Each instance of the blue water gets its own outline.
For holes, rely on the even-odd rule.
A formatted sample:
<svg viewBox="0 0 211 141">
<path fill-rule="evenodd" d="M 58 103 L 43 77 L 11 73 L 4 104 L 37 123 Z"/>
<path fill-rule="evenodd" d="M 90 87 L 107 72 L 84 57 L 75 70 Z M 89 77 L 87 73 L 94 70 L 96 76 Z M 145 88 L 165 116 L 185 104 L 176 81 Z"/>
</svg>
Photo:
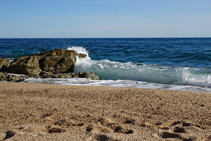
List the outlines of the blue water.
<svg viewBox="0 0 211 141">
<path fill-rule="evenodd" d="M 108 85 L 107 83 L 116 83 L 113 85 L 129 86 L 125 84 L 132 83 L 137 84 L 142 83 L 150 85 L 162 85 L 161 88 L 168 87 L 167 85 L 182 86 L 190 86 L 193 88 L 211 88 L 211 38 L 98 38 L 87 38 L 65 39 L 0 39 L 0 57 L 6 57 L 12 60 L 18 57 L 32 54 L 33 53 L 48 51 L 56 48 L 65 49 L 72 48 L 73 45 L 77 51 L 87 53 L 88 57 L 84 60 L 78 60 L 75 68 L 75 72 L 86 71 L 96 72 L 100 77 L 101 81 L 97 84 L 102 83 Z M 82 82 L 85 83 L 92 83 L 90 82 Z M 77 85 L 77 82 L 73 83 Z"/>
</svg>

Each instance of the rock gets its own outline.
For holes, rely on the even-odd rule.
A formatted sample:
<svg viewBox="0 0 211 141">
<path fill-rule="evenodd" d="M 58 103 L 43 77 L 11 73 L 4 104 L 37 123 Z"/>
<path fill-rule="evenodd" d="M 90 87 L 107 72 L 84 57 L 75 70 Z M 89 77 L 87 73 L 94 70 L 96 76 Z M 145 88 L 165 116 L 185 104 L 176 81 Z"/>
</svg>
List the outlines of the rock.
<svg viewBox="0 0 211 141">
<path fill-rule="evenodd" d="M 52 78 L 53 73 L 44 71 L 43 71 L 39 74 L 41 78 Z"/>
<path fill-rule="evenodd" d="M 40 61 L 40 66 L 43 71 L 51 72 L 53 73 L 57 73 L 61 72 L 62 73 L 69 72 L 73 72 L 74 68 L 74 65 L 76 61 L 76 57 L 78 54 L 73 50 L 68 50 L 56 49 L 58 50 L 53 50 L 49 52 L 51 53 L 47 55 L 42 59 Z"/>
<path fill-rule="evenodd" d="M 0 72 L 0 80 L 6 80 L 6 77 L 9 75 L 5 72 Z"/>
<path fill-rule="evenodd" d="M 11 81 L 20 82 L 25 80 L 23 77 L 14 75 L 8 75 L 6 78 L 7 81 Z"/>
<path fill-rule="evenodd" d="M 10 62 L 9 58 L 0 58 L 0 72 L 6 71 L 9 67 L 10 66 Z"/>
<path fill-rule="evenodd" d="M 40 73 L 41 71 L 40 67 L 39 66 L 39 62 L 40 58 L 43 58 L 40 56 L 23 56 L 25 57 L 21 57 L 14 60 L 10 63 L 10 70 L 12 73 L 21 74 L 25 74 L 30 76 L 31 75 L 36 75 Z"/>
<path fill-rule="evenodd" d="M 25 74 L 31 76 L 36 76 L 40 74 L 43 71 L 54 73 L 64 73 L 73 72 L 74 68 L 74 65 L 76 61 L 76 56 L 79 56 L 79 58 L 83 58 L 87 56 L 84 54 L 79 54 L 74 51 L 75 50 L 71 50 L 55 49 L 57 50 L 52 50 L 48 52 L 40 53 L 36 53 L 29 56 L 22 57 L 18 58 L 11 62 L 10 66 L 10 70 L 12 73 Z"/>
<path fill-rule="evenodd" d="M 26 79 L 24 77 L 13 75 L 9 75 L 5 72 L 0 72 L 0 80 L 3 81 L 4 80 L 9 81 L 13 81 L 18 82 L 23 81 Z"/>
<path fill-rule="evenodd" d="M 55 78 L 79 78 L 77 74 L 75 73 L 63 73 L 59 75 L 60 76 Z M 55 76 L 54 75 L 54 77 L 55 77 Z"/>
<path fill-rule="evenodd" d="M 78 76 L 81 78 L 85 78 L 93 80 L 99 80 L 99 76 L 97 74 L 90 72 L 79 72 Z"/>
<path fill-rule="evenodd" d="M 72 72 L 68 73 L 60 73 L 54 74 L 50 72 L 48 72 L 44 71 L 40 73 L 41 78 L 79 78 L 77 74 Z"/>
</svg>

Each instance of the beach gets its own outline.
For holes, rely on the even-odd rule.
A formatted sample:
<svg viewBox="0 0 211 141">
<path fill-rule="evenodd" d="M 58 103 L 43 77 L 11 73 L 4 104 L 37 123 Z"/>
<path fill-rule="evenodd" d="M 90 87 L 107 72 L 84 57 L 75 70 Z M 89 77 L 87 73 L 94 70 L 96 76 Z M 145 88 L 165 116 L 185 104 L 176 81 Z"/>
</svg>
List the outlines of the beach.
<svg viewBox="0 0 211 141">
<path fill-rule="evenodd" d="M 207 140 L 211 140 L 211 93 L 155 89 L 151 89 L 124 87 L 86 86 L 57 85 L 47 84 L 20 83 L 10 82 L 0 82 L 0 140 L 14 141 L 19 140 L 92 140 L 108 141 L 131 140 Z"/>
</svg>

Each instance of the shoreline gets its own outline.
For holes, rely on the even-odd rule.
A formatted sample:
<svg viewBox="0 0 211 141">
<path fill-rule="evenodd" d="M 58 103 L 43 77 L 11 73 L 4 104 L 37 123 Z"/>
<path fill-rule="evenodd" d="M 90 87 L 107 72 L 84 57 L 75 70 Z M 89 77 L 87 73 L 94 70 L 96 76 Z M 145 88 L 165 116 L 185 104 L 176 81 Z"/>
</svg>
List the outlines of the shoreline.
<svg viewBox="0 0 211 141">
<path fill-rule="evenodd" d="M 59 85 L 30 83 L 0 82 L 0 140 L 4 140 L 7 135 L 9 140 L 66 140 L 70 139 L 75 140 L 100 140 L 104 139 L 111 140 L 163 140 L 167 139 L 180 140 L 207 140 L 211 139 L 211 93 L 205 92 L 198 92 L 171 90 L 142 88 L 122 87 L 91 86 Z"/>
<path fill-rule="evenodd" d="M 82 80 L 83 78 L 74 78 L 69 79 L 59 78 L 39 78 L 33 79 L 27 79 L 22 83 L 29 83 L 48 84 L 64 85 L 81 86 L 95 86 L 122 87 L 127 88 L 125 87 L 138 88 L 156 89 L 173 90 L 185 91 L 200 92 L 204 92 L 209 93 L 211 92 L 211 88 L 205 87 L 196 86 L 186 85 L 167 84 L 151 83 L 141 81 L 127 80 L 93 80 L 93 81 L 88 79 Z M 78 79 L 82 79 L 80 80 Z"/>
</svg>

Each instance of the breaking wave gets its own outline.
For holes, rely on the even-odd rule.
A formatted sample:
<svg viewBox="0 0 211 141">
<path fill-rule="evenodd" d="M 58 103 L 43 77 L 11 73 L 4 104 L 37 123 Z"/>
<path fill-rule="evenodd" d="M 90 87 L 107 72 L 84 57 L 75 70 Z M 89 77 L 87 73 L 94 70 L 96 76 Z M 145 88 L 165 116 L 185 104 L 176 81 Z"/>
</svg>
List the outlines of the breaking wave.
<svg viewBox="0 0 211 141">
<path fill-rule="evenodd" d="M 190 67 L 170 66 L 151 65 L 141 64 L 137 64 L 129 62 L 121 63 L 122 62 L 111 61 L 106 59 L 102 60 L 93 60 L 89 57 L 89 53 L 85 48 L 81 47 L 76 47 L 72 46 L 74 47 L 68 47 L 67 50 L 74 50 L 78 53 L 83 53 L 87 55 L 87 56 L 88 57 L 80 59 L 78 57 L 75 65 L 74 72 L 78 73 L 79 72 L 93 72 L 99 75 L 101 81 L 102 80 L 127 80 L 140 81 L 150 83 L 166 84 L 181 85 L 186 85 L 204 87 L 211 87 L 211 69 L 207 68 L 194 68 Z"/>
</svg>

